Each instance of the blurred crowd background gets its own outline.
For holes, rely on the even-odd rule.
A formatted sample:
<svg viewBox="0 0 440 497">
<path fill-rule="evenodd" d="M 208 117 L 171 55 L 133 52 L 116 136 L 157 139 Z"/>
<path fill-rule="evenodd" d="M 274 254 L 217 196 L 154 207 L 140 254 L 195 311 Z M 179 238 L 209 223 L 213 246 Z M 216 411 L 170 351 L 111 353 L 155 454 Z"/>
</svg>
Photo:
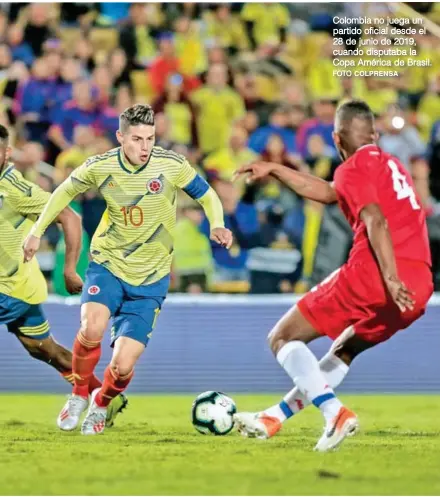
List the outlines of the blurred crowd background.
<svg viewBox="0 0 440 497">
<path fill-rule="evenodd" d="M 349 98 L 363 98 L 376 113 L 381 148 L 396 155 L 411 172 L 428 217 L 434 260 L 434 277 L 438 288 L 437 263 L 440 253 L 440 39 L 429 33 L 416 36 L 419 58 L 431 58 L 431 67 L 407 67 L 399 78 L 342 78 L 333 76 L 333 27 L 333 16 L 389 16 L 397 6 L 384 3 L 358 4 L 195 4 L 95 3 L 33 4 L 0 4 L 0 122 L 12 130 L 13 161 L 26 178 L 51 191 L 88 157 L 114 148 L 119 113 L 135 102 L 151 104 L 156 112 L 157 144 L 184 154 L 215 188 L 223 203 L 228 227 L 234 232 L 235 242 L 230 252 L 209 242 L 209 227 L 201 209 L 182 192 L 177 225 L 172 290 L 181 292 L 284 293 L 305 291 L 345 261 L 351 244 L 351 232 L 337 207 L 325 207 L 301 199 L 273 179 L 257 186 L 231 182 L 234 169 L 259 157 L 330 180 L 340 161 L 332 141 L 333 118 L 338 103 Z M 65 296 L 62 274 L 65 241 L 56 227 L 49 229 L 39 259 L 53 292 Z M 84 243 L 79 270 L 83 275 L 87 266 L 89 243 L 106 205 L 96 192 L 88 192 L 72 204 L 83 215 Z M 410 5 L 436 24 L 440 21 L 440 3 L 415 3 Z"/>
</svg>

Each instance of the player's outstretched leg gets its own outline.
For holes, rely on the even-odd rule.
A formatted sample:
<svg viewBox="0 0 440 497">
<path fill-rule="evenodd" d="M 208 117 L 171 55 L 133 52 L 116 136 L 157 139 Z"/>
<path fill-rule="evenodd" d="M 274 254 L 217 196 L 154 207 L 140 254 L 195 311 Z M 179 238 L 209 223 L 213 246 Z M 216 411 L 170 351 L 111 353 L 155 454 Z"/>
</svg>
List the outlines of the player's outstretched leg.
<svg viewBox="0 0 440 497">
<path fill-rule="evenodd" d="M 103 384 L 101 388 L 96 390 L 92 393 L 91 402 L 86 416 L 83 422 L 81 430 L 82 434 L 87 435 L 95 435 L 103 432 L 105 427 L 105 420 L 107 415 L 108 407 L 111 401 L 125 390 L 133 377 L 135 364 L 145 348 L 143 344 L 129 337 L 121 336 L 115 341 L 114 352 L 111 362 L 105 371 Z"/>
<path fill-rule="evenodd" d="M 235 420 L 239 432 L 244 436 L 251 438 L 267 439 L 277 434 L 280 430 L 284 422 L 310 405 L 309 401 L 301 392 L 296 385 L 292 390 L 285 395 L 281 402 L 260 412 L 254 413 L 236 413 Z M 343 360 L 336 356 L 332 349 L 319 361 L 319 366 L 325 377 L 327 382 L 333 389 L 340 385 L 348 372 L 349 367 Z"/>
<path fill-rule="evenodd" d="M 321 410 L 326 422 L 325 430 L 315 449 L 323 452 L 334 448 L 342 442 L 346 436 L 354 432 L 358 427 L 357 417 L 353 413 L 343 406 L 335 394 L 320 368 L 318 361 L 306 344 L 316 338 L 321 336 L 303 316 L 296 306 L 287 313 L 277 324 L 268 336 L 270 346 L 278 361 L 292 379 L 308 402 L 313 404 Z M 281 422 L 275 417 L 270 417 L 272 435 L 281 428 Z M 268 419 L 260 418 L 264 424 L 268 425 Z"/>
</svg>

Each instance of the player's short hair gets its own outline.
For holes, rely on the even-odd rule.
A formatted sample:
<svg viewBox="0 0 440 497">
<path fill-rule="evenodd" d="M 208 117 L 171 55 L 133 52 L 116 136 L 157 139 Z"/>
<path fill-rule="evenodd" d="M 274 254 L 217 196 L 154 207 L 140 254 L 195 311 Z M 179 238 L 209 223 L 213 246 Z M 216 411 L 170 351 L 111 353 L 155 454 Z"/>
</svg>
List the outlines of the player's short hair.
<svg viewBox="0 0 440 497">
<path fill-rule="evenodd" d="M 373 112 L 366 102 L 359 100 L 354 100 L 343 103 L 339 106 L 336 111 L 336 120 L 341 124 L 348 127 L 351 123 L 354 118 L 363 120 L 367 123 L 374 125 L 374 116 Z"/>
<path fill-rule="evenodd" d="M 0 144 L 4 146 L 8 144 L 9 138 L 9 133 L 8 129 L 4 126 L 0 124 Z"/>
<path fill-rule="evenodd" d="M 119 128 L 122 133 L 128 130 L 128 126 L 145 125 L 149 125 L 154 126 L 155 123 L 154 112 L 151 106 L 146 104 L 137 104 L 126 109 L 120 114 L 119 119 Z"/>
</svg>

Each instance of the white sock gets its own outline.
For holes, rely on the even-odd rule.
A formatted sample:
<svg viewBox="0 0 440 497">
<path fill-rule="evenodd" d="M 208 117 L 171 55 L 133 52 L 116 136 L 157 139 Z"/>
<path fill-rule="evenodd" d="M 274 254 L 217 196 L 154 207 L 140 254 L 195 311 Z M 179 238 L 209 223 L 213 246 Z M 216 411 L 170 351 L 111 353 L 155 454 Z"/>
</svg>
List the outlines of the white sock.
<svg viewBox="0 0 440 497">
<path fill-rule="evenodd" d="M 307 346 L 302 341 L 291 341 L 284 345 L 279 351 L 277 355 L 277 360 L 298 387 L 301 392 L 310 403 L 312 403 L 321 410 L 327 421 L 336 416 L 342 404 L 336 397 L 333 390 L 328 383 L 320 367 L 317 359 Z"/>
<path fill-rule="evenodd" d="M 265 414 L 278 418 L 282 423 L 311 404 L 302 393 L 296 385 L 291 391 L 287 393 L 281 402 L 265 410 Z M 336 356 L 330 350 L 319 362 L 320 368 L 328 384 L 334 389 L 340 385 L 348 372 L 349 366 Z"/>
</svg>

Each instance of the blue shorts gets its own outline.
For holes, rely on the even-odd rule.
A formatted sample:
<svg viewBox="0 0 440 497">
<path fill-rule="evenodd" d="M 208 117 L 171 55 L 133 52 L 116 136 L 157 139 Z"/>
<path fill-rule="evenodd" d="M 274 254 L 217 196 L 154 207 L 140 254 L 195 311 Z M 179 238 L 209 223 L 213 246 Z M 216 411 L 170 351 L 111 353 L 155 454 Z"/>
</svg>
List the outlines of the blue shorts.
<svg viewBox="0 0 440 497">
<path fill-rule="evenodd" d="M 111 346 L 121 336 L 129 337 L 140 342 L 146 346 L 150 338 L 168 290 L 170 279 L 169 275 L 152 284 L 143 286 L 136 286 L 128 284 L 113 274 L 103 266 L 92 261 L 89 265 L 81 298 L 81 303 L 95 302 L 105 305 L 110 311 L 113 321 L 111 332 Z"/>
<path fill-rule="evenodd" d="M 50 328 L 40 304 L 30 304 L 10 296 L 0 293 L 0 324 L 7 324 L 8 331 L 15 334 L 23 335 L 29 338 L 41 340 L 50 337 Z"/>
</svg>

